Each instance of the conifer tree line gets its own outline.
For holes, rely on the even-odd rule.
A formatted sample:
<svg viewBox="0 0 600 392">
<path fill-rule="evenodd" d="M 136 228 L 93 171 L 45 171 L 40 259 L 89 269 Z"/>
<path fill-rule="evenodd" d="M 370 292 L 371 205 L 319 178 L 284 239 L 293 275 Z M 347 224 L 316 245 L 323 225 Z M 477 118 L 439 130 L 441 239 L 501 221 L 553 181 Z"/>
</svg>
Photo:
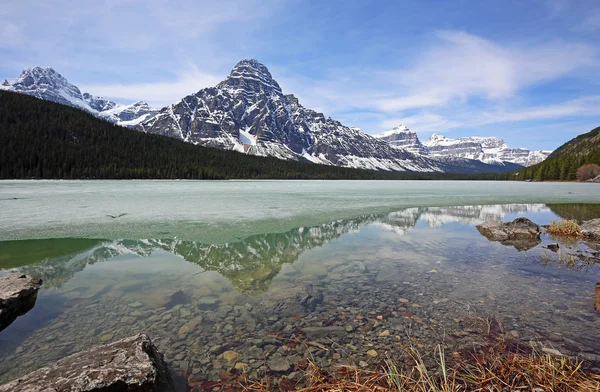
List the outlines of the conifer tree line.
<svg viewBox="0 0 600 392">
<path fill-rule="evenodd" d="M 81 110 L 17 93 L 0 91 L 0 179 L 259 179 L 350 179 L 471 180 L 575 180 L 578 168 L 585 164 L 600 164 L 600 127 L 571 141 L 555 151 L 547 160 L 537 165 L 511 173 L 468 174 L 389 172 L 354 169 L 295 161 L 286 161 L 271 157 L 259 157 L 226 150 L 198 146 L 165 136 L 144 133 L 115 125 L 99 119 Z"/>
<path fill-rule="evenodd" d="M 600 165 L 600 127 L 598 127 L 587 133 L 580 135 L 568 142 L 564 144 L 556 150 L 544 161 L 536 165 L 524 168 L 512 174 L 517 180 L 550 181 L 574 181 L 579 179 L 577 175 L 579 169 L 585 165 Z M 510 179 L 510 174 L 506 176 Z"/>
</svg>

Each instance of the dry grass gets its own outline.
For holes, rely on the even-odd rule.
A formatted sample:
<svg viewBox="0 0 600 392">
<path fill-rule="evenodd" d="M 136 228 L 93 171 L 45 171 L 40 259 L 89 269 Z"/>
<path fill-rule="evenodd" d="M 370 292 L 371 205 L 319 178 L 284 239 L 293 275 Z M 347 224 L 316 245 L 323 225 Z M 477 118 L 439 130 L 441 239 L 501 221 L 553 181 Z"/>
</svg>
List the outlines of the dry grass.
<svg viewBox="0 0 600 392">
<path fill-rule="evenodd" d="M 319 368 L 311 362 L 305 372 L 304 381 L 305 386 L 296 388 L 293 384 L 245 383 L 240 390 L 251 391 L 294 390 L 302 392 L 382 391 L 401 392 L 449 392 L 472 391 L 476 392 L 503 391 L 550 391 L 554 392 L 581 391 L 600 392 L 600 376 L 588 372 L 582 369 L 582 362 L 565 357 L 555 357 L 529 349 L 527 352 L 521 350 L 511 351 L 506 343 L 501 342 L 481 353 L 471 355 L 469 360 L 455 361 L 454 366 L 448 366 L 442 347 L 436 349 L 437 367 L 428 368 L 419 353 L 413 349 L 408 352 L 411 363 L 401 368 L 391 360 L 387 360 L 376 369 L 366 370 L 353 367 L 341 367 L 334 373 L 329 373 Z"/>
<path fill-rule="evenodd" d="M 564 220 L 560 221 L 552 221 L 547 230 L 549 234 L 557 236 L 566 237 L 581 237 L 582 235 L 580 226 L 576 220 Z"/>
</svg>

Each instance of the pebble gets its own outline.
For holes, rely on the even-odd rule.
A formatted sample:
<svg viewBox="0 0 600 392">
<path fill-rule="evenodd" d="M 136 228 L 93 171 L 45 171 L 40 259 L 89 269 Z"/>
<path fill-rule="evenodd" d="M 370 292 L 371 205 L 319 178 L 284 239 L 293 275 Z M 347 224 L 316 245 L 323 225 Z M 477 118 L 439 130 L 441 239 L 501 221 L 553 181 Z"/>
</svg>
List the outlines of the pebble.
<svg viewBox="0 0 600 392">
<path fill-rule="evenodd" d="M 374 358 L 378 356 L 378 354 L 376 350 L 372 349 L 366 352 L 367 356 Z"/>
<path fill-rule="evenodd" d="M 100 340 L 104 343 L 112 340 L 114 335 L 112 334 L 105 334 L 101 336 Z"/>
<path fill-rule="evenodd" d="M 223 359 L 224 359 L 230 363 L 233 363 L 237 361 L 241 358 L 241 355 L 238 353 L 234 351 L 225 351 L 222 355 Z"/>
</svg>

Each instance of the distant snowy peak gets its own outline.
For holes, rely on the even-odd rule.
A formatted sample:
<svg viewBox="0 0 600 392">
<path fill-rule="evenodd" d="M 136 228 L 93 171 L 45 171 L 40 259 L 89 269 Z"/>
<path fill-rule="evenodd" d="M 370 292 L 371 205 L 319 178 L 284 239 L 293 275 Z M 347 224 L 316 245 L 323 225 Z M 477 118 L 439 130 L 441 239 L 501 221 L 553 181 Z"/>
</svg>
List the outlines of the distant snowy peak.
<svg viewBox="0 0 600 392">
<path fill-rule="evenodd" d="M 509 162 L 525 166 L 530 166 L 538 163 L 544 160 L 551 152 L 542 150 L 537 151 L 533 151 L 523 148 L 510 148 L 502 139 L 495 137 L 465 137 L 456 139 L 452 139 L 440 134 L 435 133 L 422 144 L 427 147 L 430 156 L 435 157 L 445 157 L 474 159 L 487 163 Z"/>
<path fill-rule="evenodd" d="M 87 93 L 82 93 L 78 87 L 70 83 L 60 74 L 50 67 L 34 67 L 24 69 L 19 77 L 15 79 L 7 79 L 0 87 L 2 89 L 29 95 L 39 98 L 82 109 L 102 119 L 125 126 L 131 126 L 149 118 L 157 111 L 142 101 L 131 104 L 118 104 L 110 100 Z"/>
<path fill-rule="evenodd" d="M 416 133 L 412 131 L 407 127 L 402 124 L 388 131 L 379 134 L 373 135 L 376 138 L 386 141 L 394 148 L 407 150 L 412 153 L 423 155 L 427 155 L 428 151 L 419 140 Z"/>
<path fill-rule="evenodd" d="M 84 101 L 88 104 L 90 108 L 98 112 L 101 112 L 112 109 L 118 105 L 114 102 L 101 97 L 93 96 L 85 92 L 82 96 Z"/>
<path fill-rule="evenodd" d="M 150 118 L 158 112 L 155 108 L 150 107 L 148 103 L 142 101 L 138 101 L 128 105 L 119 104 L 108 110 L 101 112 L 100 116 L 108 121 L 116 123 L 120 125 L 129 126 L 137 125 L 139 123 Z"/>
</svg>

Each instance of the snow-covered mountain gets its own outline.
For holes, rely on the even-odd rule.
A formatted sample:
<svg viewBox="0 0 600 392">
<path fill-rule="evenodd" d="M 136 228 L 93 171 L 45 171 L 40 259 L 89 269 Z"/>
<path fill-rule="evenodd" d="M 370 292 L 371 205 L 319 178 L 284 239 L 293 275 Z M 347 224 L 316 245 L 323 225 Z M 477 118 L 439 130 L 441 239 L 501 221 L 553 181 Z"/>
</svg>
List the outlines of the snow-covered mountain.
<svg viewBox="0 0 600 392">
<path fill-rule="evenodd" d="M 420 155 L 445 160 L 467 159 L 480 161 L 487 164 L 498 165 L 509 163 L 524 166 L 531 166 L 544 160 L 552 152 L 543 150 L 533 151 L 523 148 L 509 148 L 503 139 L 495 137 L 467 137 L 456 139 L 451 139 L 436 133 L 422 143 L 415 132 L 403 125 L 399 125 L 391 130 L 372 136 L 386 141 L 393 147 L 407 150 Z"/>
<path fill-rule="evenodd" d="M 145 132 L 162 134 L 200 145 L 233 150 L 261 156 L 273 156 L 283 159 L 307 160 L 317 163 L 378 170 L 442 172 L 444 168 L 436 161 L 415 155 L 407 151 L 392 148 L 387 143 L 372 137 L 355 128 L 345 126 L 339 122 L 302 106 L 294 95 L 285 95 L 266 67 L 255 60 L 242 60 L 234 67 L 229 76 L 215 87 L 204 89 L 160 110 L 156 116 L 140 124 L 139 128 Z"/>
<path fill-rule="evenodd" d="M 392 147 L 407 150 L 413 153 L 427 156 L 428 152 L 418 138 L 416 132 L 412 131 L 407 127 L 402 124 L 390 130 L 379 134 L 373 135 L 376 138 L 387 141 Z"/>
<path fill-rule="evenodd" d="M 510 148 L 502 139 L 495 137 L 466 137 L 455 139 L 451 139 L 439 134 L 434 134 L 422 144 L 427 148 L 429 157 L 446 157 L 475 159 L 487 163 L 510 162 L 524 166 L 530 166 L 538 163 L 544 160 L 552 152 L 543 150 L 531 151 L 525 148 Z"/>
<path fill-rule="evenodd" d="M 5 80 L 0 89 L 21 93 L 81 109 L 108 121 L 122 125 L 129 126 L 134 125 L 152 116 L 156 111 L 146 103 L 141 101 L 130 104 L 119 104 L 109 100 L 86 93 L 82 93 L 78 87 L 70 83 L 60 74 L 51 68 L 34 67 L 25 69 L 18 78 Z"/>
<path fill-rule="evenodd" d="M 137 128 L 145 132 L 161 134 L 204 146 L 222 148 L 260 156 L 274 156 L 282 159 L 307 160 L 316 163 L 375 170 L 430 172 L 457 172 L 470 173 L 484 171 L 505 171 L 505 166 L 487 165 L 476 161 L 461 159 L 453 161 L 433 159 L 406 149 L 396 148 L 386 141 L 364 133 L 360 129 L 346 126 L 338 121 L 303 106 L 294 95 L 284 94 L 278 83 L 274 80 L 267 67 L 255 60 L 247 59 L 239 62 L 227 78 L 214 87 L 204 89 L 160 110 L 155 116 L 139 124 Z"/>
</svg>

